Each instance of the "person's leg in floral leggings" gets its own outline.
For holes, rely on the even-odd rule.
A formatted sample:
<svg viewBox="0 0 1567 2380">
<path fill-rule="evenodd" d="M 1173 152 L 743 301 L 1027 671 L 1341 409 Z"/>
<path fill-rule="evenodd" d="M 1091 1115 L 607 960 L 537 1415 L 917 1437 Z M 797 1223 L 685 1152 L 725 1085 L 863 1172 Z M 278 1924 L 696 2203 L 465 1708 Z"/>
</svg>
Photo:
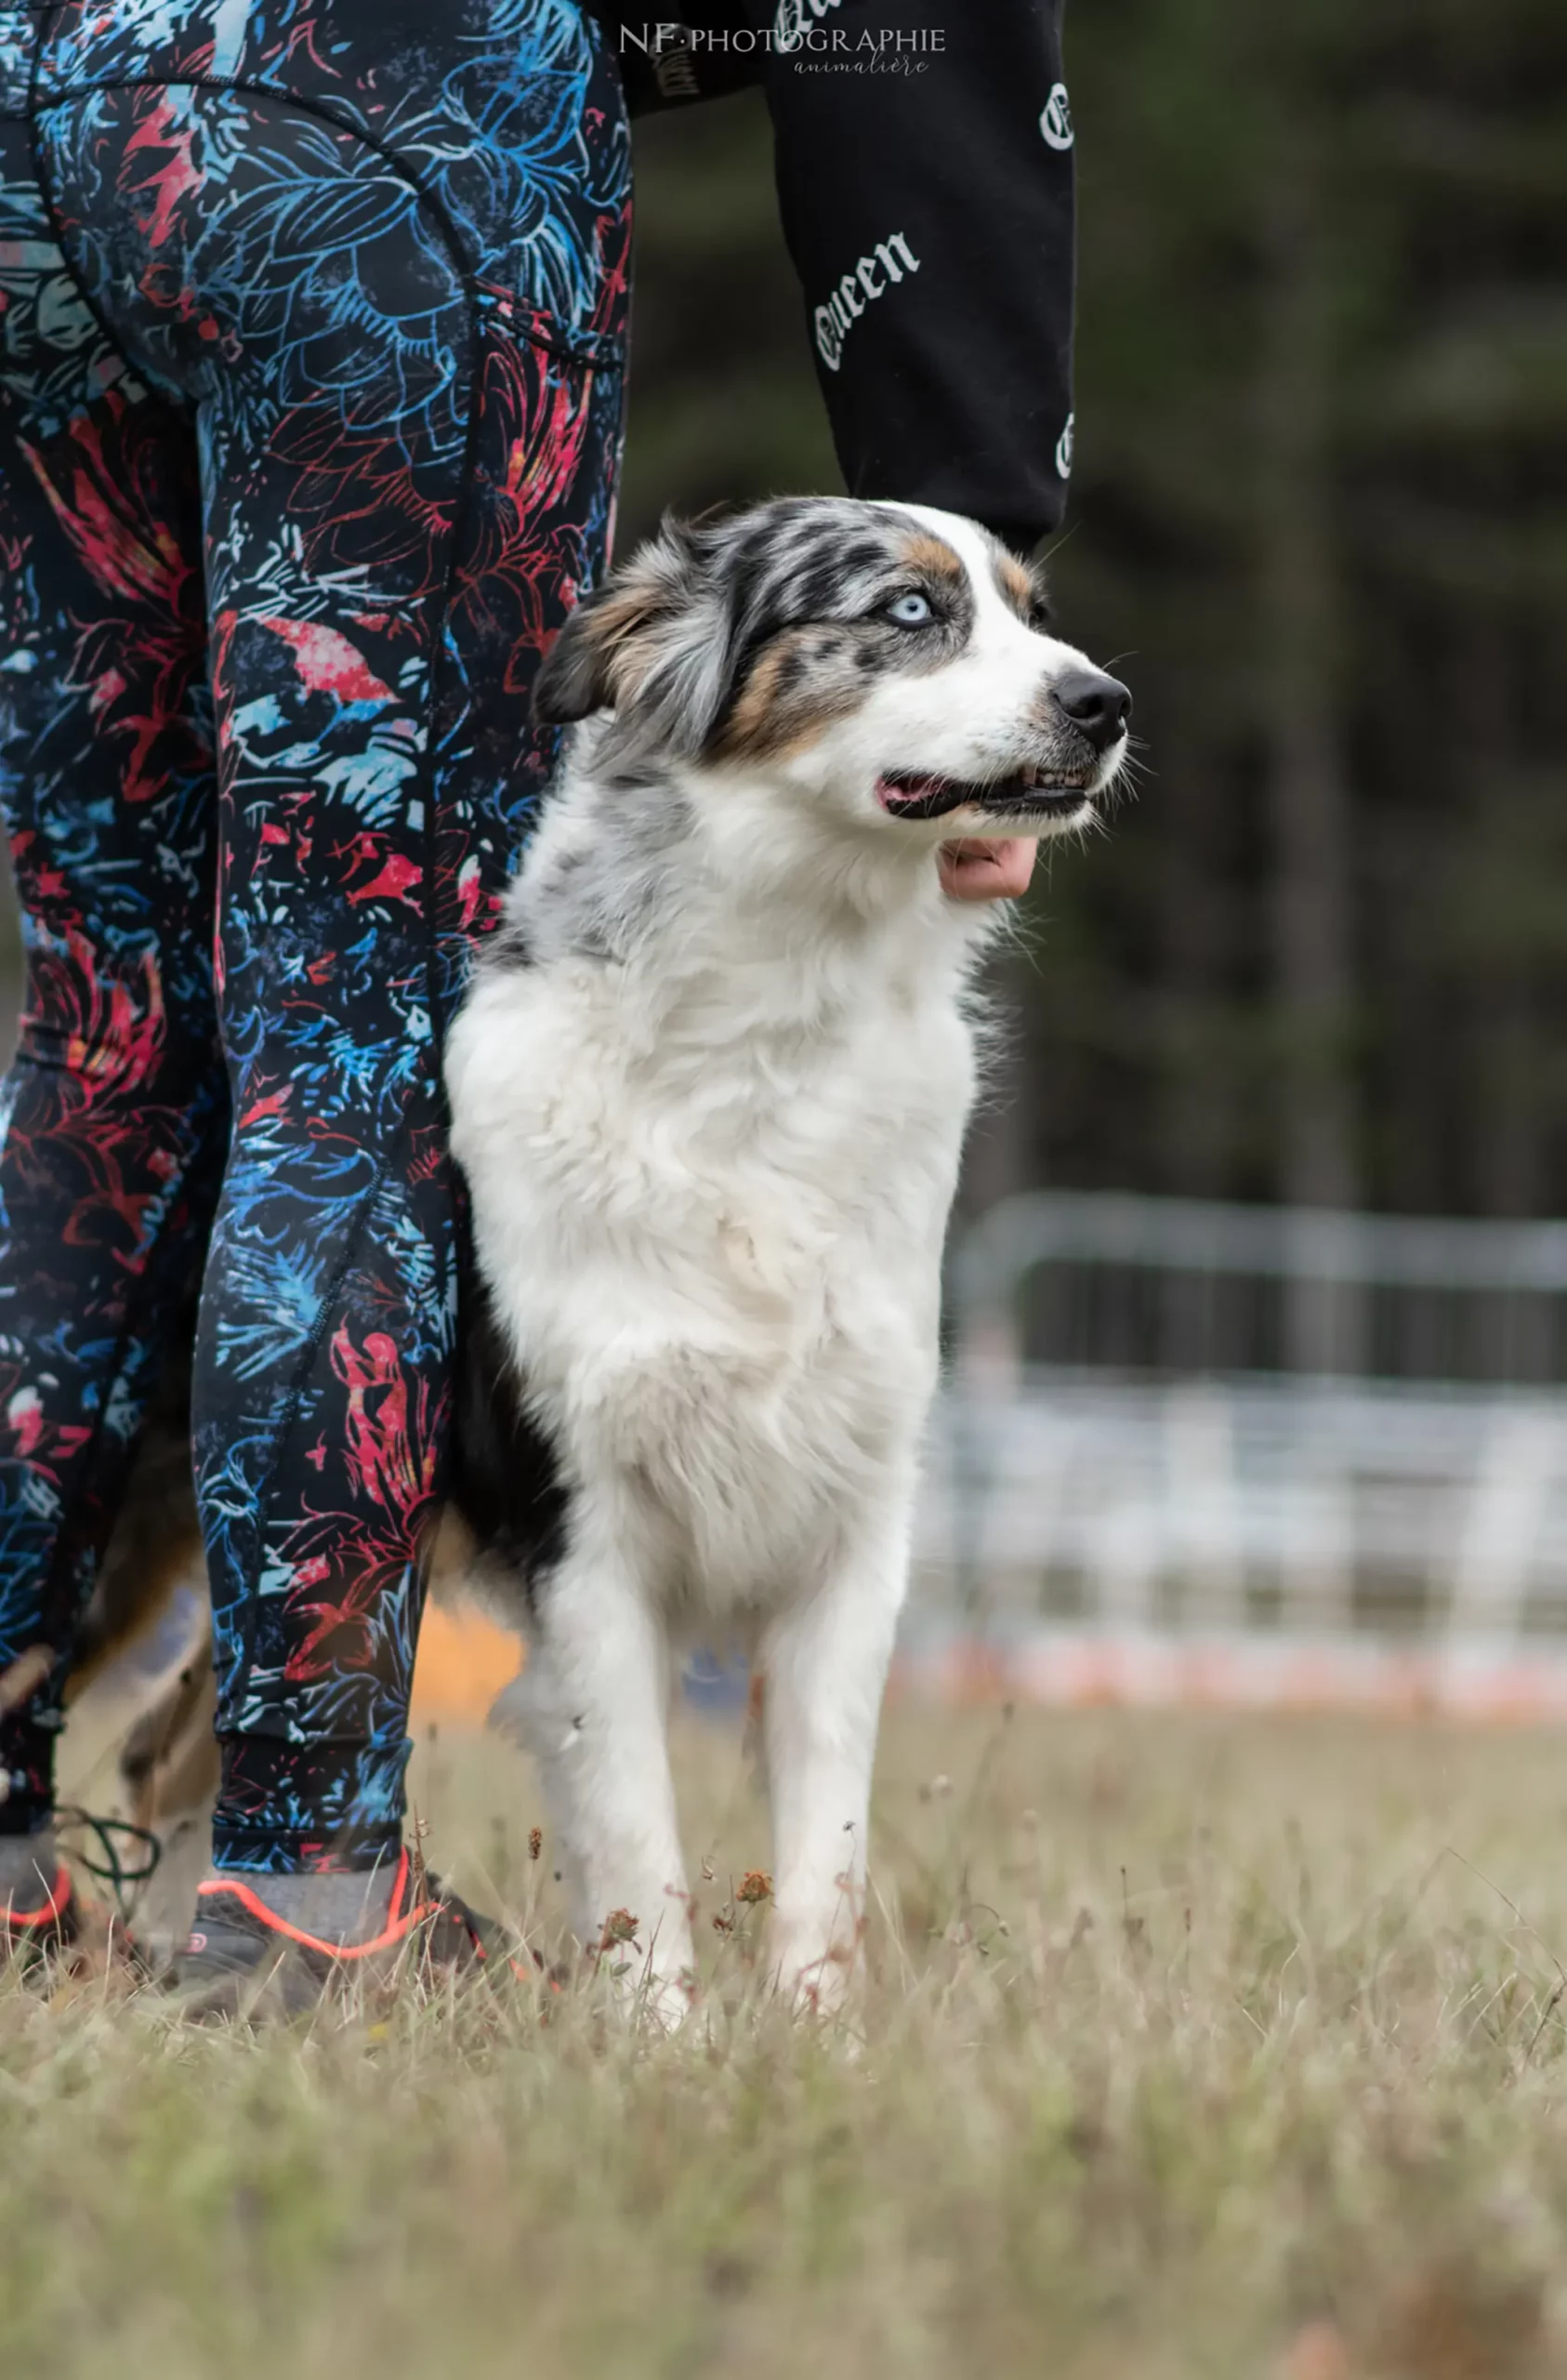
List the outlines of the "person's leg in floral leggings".
<svg viewBox="0 0 1567 2380">
<path fill-rule="evenodd" d="M 401 1839 L 406 1712 L 429 1526 L 443 1489 L 456 1292 L 455 1219 L 438 1072 L 442 1030 L 553 756 L 530 726 L 531 681 L 546 641 L 604 562 L 620 438 L 628 225 L 627 141 L 614 65 L 572 0 L 95 0 L 40 9 L 0 2 L 0 783 L 26 925 L 30 990 L 0 1157 L 0 1668 L 34 1644 L 56 1655 L 47 1683 L 0 1728 L 0 1834 L 46 1828 L 61 1682 L 142 1411 L 205 1251 L 192 1424 L 214 1603 L 222 1768 L 214 1851 L 220 1867 L 271 1872 L 375 1866 Z"/>
</svg>

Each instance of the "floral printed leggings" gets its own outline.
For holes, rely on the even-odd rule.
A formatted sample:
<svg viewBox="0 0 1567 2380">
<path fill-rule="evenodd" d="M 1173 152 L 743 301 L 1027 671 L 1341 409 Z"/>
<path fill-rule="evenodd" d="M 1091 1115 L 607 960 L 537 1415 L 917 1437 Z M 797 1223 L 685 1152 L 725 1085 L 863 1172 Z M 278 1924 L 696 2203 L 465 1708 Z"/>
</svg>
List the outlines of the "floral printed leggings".
<svg viewBox="0 0 1567 2380">
<path fill-rule="evenodd" d="M 552 754 L 529 723 L 539 654 L 605 558 L 620 443 L 629 214 L 628 139 L 615 65 L 574 0 L 0 0 L 0 787 L 24 919 L 28 985 L 20 1049 L 0 1102 L 0 1667 L 40 1642 L 59 1657 L 36 1701 L 0 1726 L 0 1831 L 43 1824 L 70 1650 L 148 1402 L 201 1280 L 191 1427 L 216 1622 L 223 1774 L 214 1850 L 220 1864 L 278 1871 L 373 1861 L 400 1837 L 407 1704 L 430 1524 L 443 1491 L 456 1297 L 455 1208 L 443 1132 L 439 1050 L 472 939 L 486 929 Z"/>
</svg>

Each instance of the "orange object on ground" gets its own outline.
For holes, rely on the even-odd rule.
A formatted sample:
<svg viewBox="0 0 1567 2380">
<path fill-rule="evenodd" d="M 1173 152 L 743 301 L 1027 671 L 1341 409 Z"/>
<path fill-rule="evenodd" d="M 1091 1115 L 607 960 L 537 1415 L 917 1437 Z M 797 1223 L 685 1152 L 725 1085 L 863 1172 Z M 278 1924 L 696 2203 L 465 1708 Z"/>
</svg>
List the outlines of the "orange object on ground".
<svg viewBox="0 0 1567 2380">
<path fill-rule="evenodd" d="M 523 1648 L 519 1637 L 470 1606 L 454 1611 L 431 1606 L 424 1617 L 413 1685 L 411 1718 L 415 1726 L 433 1720 L 482 1723 L 497 1694 L 521 1672 Z"/>
</svg>

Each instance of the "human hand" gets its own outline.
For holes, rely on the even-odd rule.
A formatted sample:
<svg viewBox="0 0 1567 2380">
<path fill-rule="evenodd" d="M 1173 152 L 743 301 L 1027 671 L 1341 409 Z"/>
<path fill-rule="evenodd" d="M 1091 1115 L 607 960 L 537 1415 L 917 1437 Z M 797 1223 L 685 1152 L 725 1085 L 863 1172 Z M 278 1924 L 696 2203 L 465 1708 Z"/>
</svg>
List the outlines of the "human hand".
<svg viewBox="0 0 1567 2380">
<path fill-rule="evenodd" d="M 1026 891 L 1031 879 L 1037 849 L 1037 841 L 1030 837 L 997 840 L 966 839 L 942 844 L 938 853 L 938 869 L 942 889 L 952 898 L 973 903 L 1020 897 Z"/>
</svg>

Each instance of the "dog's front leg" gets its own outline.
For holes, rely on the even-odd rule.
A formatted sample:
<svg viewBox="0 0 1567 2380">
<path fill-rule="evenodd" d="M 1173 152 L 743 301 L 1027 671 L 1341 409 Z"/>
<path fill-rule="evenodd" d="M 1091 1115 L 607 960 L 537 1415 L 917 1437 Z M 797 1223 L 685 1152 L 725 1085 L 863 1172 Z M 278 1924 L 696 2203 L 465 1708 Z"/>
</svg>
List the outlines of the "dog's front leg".
<svg viewBox="0 0 1567 2380">
<path fill-rule="evenodd" d="M 619 1978 L 627 1998 L 643 1994 L 649 2010 L 667 2024 L 684 2016 L 693 1991 L 694 1969 L 689 1909 L 667 1743 L 669 1663 L 665 1630 L 653 1605 L 608 1529 L 578 1541 L 539 1593 L 529 1659 L 512 1704 L 537 1759 L 559 1840 L 577 1937 Z"/>
<path fill-rule="evenodd" d="M 763 1649 L 764 1736 L 772 1812 L 775 1873 L 771 1964 L 781 1990 L 795 2003 L 829 2012 L 840 2007 L 857 1974 L 864 1912 L 869 1794 L 883 1691 L 907 1571 L 907 1529 L 901 1525 L 845 1550 L 823 1584 L 781 1614 L 768 1632 Z"/>
</svg>

